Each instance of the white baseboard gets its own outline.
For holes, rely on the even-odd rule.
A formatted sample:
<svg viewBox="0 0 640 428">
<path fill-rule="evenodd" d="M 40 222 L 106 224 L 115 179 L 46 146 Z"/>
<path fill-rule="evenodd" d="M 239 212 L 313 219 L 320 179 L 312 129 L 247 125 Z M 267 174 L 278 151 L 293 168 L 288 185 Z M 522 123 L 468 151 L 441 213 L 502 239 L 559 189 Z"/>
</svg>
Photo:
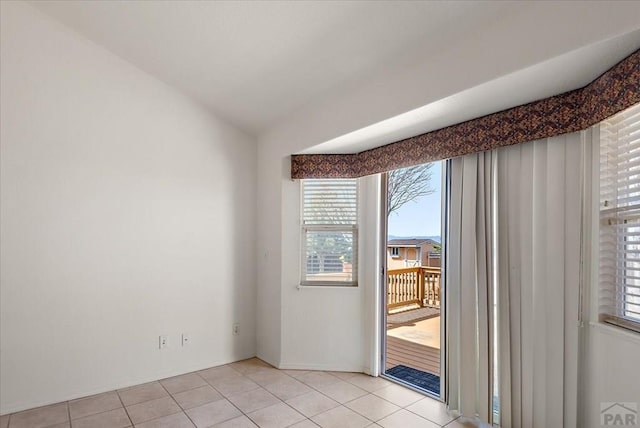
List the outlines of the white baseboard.
<svg viewBox="0 0 640 428">
<path fill-rule="evenodd" d="M 352 365 L 323 364 L 296 363 L 287 362 L 282 362 L 278 367 L 279 369 L 302 370 L 332 371 L 341 372 L 349 372 L 364 373 L 364 369 L 362 366 Z"/>
<path fill-rule="evenodd" d="M 11 403 L 4 408 L 0 409 L 0 416 L 45 406 L 64 402 L 103 393 L 126 388 L 163 379 L 223 365 L 255 357 L 255 353 L 251 355 L 235 358 L 229 361 L 216 361 L 189 367 L 185 369 L 175 370 L 159 373 L 149 376 L 132 379 L 122 379 L 85 390 L 79 390 L 72 393 L 61 396 L 51 400 L 21 402 L 17 403 Z"/>
</svg>

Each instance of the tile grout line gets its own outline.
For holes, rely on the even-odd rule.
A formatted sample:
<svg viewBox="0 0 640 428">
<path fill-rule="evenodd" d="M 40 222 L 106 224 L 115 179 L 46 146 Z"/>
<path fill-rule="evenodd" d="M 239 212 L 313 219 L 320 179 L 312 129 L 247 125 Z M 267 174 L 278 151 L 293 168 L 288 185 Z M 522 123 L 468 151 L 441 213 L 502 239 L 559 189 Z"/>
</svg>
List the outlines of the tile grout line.
<svg viewBox="0 0 640 428">
<path fill-rule="evenodd" d="M 71 419 L 69 405 L 69 401 L 67 401 L 69 422 L 70 426 L 72 426 L 72 420 L 80 420 L 110 412 L 114 411 L 119 409 L 118 408 L 106 410 L 91 414 L 80 417 L 79 418 Z M 42 428 L 46 428 L 58 425 L 57 423 L 52 425 L 48 425 Z M 115 390 L 111 391 L 104 392 L 107 393 L 112 392 L 116 392 L 121 403 L 122 403 L 119 396 Z M 87 397 L 83 397 L 76 400 L 80 400 L 86 398 L 93 397 L 91 396 Z M 65 403 L 66 402 L 57 403 L 53 404 L 54 405 Z M 122 408 L 126 410 L 123 404 Z M 74 399 L 70 401 L 75 401 Z M 96 394 L 99 395 L 101 394 Z M 11 427 L 6 427 L 9 428 Z"/>
<path fill-rule="evenodd" d="M 424 394 L 424 397 L 417 400 L 404 406 L 400 406 L 386 399 L 375 394 L 374 392 L 381 390 L 389 386 L 396 385 L 390 381 L 391 384 L 373 391 L 369 391 L 364 389 L 353 383 L 347 380 L 356 376 L 352 376 L 347 379 L 341 379 L 331 374 L 332 373 L 322 372 L 335 377 L 356 387 L 366 392 L 367 394 L 353 399 L 348 401 L 344 403 L 341 403 L 319 390 L 315 387 L 300 381 L 299 382 L 303 383 L 317 392 L 326 397 L 339 404 L 339 407 L 344 407 L 367 419 L 371 421 L 376 425 L 378 421 L 374 421 L 370 418 L 346 406 L 347 404 L 359 399 L 368 395 L 372 395 L 389 403 L 399 407 L 398 409 L 380 419 L 381 420 L 394 414 L 402 410 L 405 410 L 417 416 L 435 424 L 441 425 L 429 419 L 415 413 L 406 408 L 416 403 L 424 398 L 432 398 Z M 333 385 L 340 382 L 336 382 L 328 385 Z M 419 392 L 413 391 L 419 394 Z"/>
<path fill-rule="evenodd" d="M 283 403 L 298 413 L 305 417 L 305 419 L 318 426 L 320 426 L 314 422 L 311 418 L 303 414 L 288 403 L 287 404 L 286 400 L 281 400 L 282 404 Z M 315 390 L 313 387 L 295 378 L 287 373 L 282 372 L 284 373 L 284 374 L 297 381 L 305 385 L 313 390 Z M 319 393 L 324 396 L 335 402 L 337 402 L 338 401 L 332 399 L 321 392 L 316 390 Z M 292 399 L 306 394 L 300 394 L 300 395 L 293 397 L 289 398 Z M 303 421 L 300 421 L 290 425 L 288 426 L 291 426 L 298 423 Z M 282 370 L 275 368 L 280 371 Z M 320 412 L 323 413 L 325 412 Z M 318 415 L 313 415 L 316 416 Z"/>
<path fill-rule="evenodd" d="M 197 426 L 195 423 L 182 407 L 175 399 L 173 396 L 162 383 L 161 380 L 156 381 L 158 382 L 168 395 L 178 407 L 181 411 L 167 415 L 156 418 L 151 419 L 142 423 L 144 423 L 158 419 L 163 418 L 161 417 L 171 416 L 179 413 L 183 413 L 196 428 Z M 191 388 L 186 390 L 187 391 L 192 390 L 197 388 Z M 190 373 L 185 373 L 185 375 L 188 374 Z M 189 372 L 192 373 L 196 373 L 194 372 Z M 197 373 L 195 374 L 199 376 Z M 183 376 L 183 375 L 179 375 L 179 376 Z"/>
<path fill-rule="evenodd" d="M 410 413 L 425 420 L 440 425 L 436 422 L 407 409 L 407 408 L 425 398 L 432 398 L 427 395 L 412 402 L 404 406 L 400 406 L 374 393 L 393 385 L 386 385 L 371 391 L 351 382 L 362 373 L 350 372 L 353 375 L 343 377 L 337 376 L 327 371 L 304 370 L 306 373 L 298 375 L 302 378 L 311 373 L 321 373 L 336 378 L 334 382 L 313 386 L 285 371 L 272 366 L 256 357 L 253 357 L 266 365 L 257 365 L 256 370 L 252 372 L 243 373 L 237 370 L 231 365 L 239 362 L 230 363 L 219 366 L 215 366 L 205 369 L 182 374 L 173 377 L 189 375 L 194 374 L 217 393 L 243 415 L 253 422 L 255 422 L 251 417 L 232 402 L 226 395 L 222 393 L 204 377 L 199 372 L 213 368 L 226 367 L 241 377 L 257 384 L 256 388 L 230 395 L 238 395 L 261 389 L 273 396 L 280 402 L 304 418 L 292 425 L 305 421 L 317 425 L 311 418 L 300 412 L 292 406 L 285 400 L 277 396 L 267 389 L 268 385 L 278 382 L 279 381 L 270 382 L 264 385 L 255 382 L 249 375 L 256 373 L 264 369 L 273 369 L 286 376 L 287 381 L 293 380 L 309 388 L 311 393 L 313 391 L 330 400 L 338 404 L 335 408 L 343 407 L 359 415 L 375 424 L 378 423 L 366 415 L 359 413 L 346 405 L 369 395 L 382 400 L 399 407 L 397 410 L 385 416 L 379 420 L 386 418 L 404 409 Z M 318 388 L 336 385 L 341 382 L 354 387 L 364 392 L 364 395 L 348 400 L 343 403 L 331 397 Z M 174 413 L 150 419 L 141 423 L 145 423 L 180 413 L 183 413 L 193 425 L 197 426 L 187 413 L 187 409 L 183 409 L 181 405 L 177 402 L 175 398 L 161 382 L 164 379 L 159 379 L 148 383 L 157 382 L 180 410 Z M 116 394 L 122 408 L 124 409 L 131 426 L 134 426 L 131 416 L 120 395 L 118 389 L 111 391 Z M 69 425 L 73 427 L 73 420 L 70 413 L 70 400 L 64 402 L 67 408 L 67 414 Z M 93 417 L 118 409 L 110 409 L 104 411 L 78 418 L 75 420 L 80 420 L 89 417 Z M 8 428 L 12 425 L 13 413 L 8 415 Z M 200 387 L 191 387 L 179 392 L 184 392 L 194 390 Z M 288 399 L 294 399 L 310 392 L 305 392 Z M 142 404 L 154 400 L 152 399 L 133 404 L 132 405 Z M 253 410 L 255 412 L 271 406 L 265 406 L 265 407 Z M 450 424 L 457 419 L 454 418 L 446 423 Z M 133 388 L 144 384 L 131 386 Z M 91 396 L 78 398 L 80 400 Z M 234 419 L 230 418 L 220 423 Z M 367 376 L 363 372 L 361 376 Z M 250 359 L 240 361 L 240 362 L 250 360 Z M 369 376 L 375 379 L 376 377 Z M 377 377 L 384 380 L 384 378 Z"/>
<path fill-rule="evenodd" d="M 413 414 L 424 419 L 437 425 L 441 427 L 444 427 L 454 421 L 457 417 L 447 422 L 443 425 L 433 420 L 419 414 L 415 412 L 408 408 L 409 407 L 421 400 L 419 400 L 406 406 L 404 409 Z"/>
<path fill-rule="evenodd" d="M 339 381 L 343 381 L 349 384 L 366 392 L 367 394 L 353 399 L 348 401 L 344 403 L 341 403 L 319 390 L 315 387 L 305 383 L 302 381 L 298 381 L 306 385 L 320 394 L 333 401 L 339 404 L 334 408 L 340 407 L 344 407 L 353 412 L 357 414 L 374 423 L 376 422 L 364 415 L 363 415 L 356 411 L 346 406 L 346 404 L 368 395 L 376 395 L 371 392 L 359 387 L 359 386 L 345 380 L 343 380 L 335 376 L 330 373 L 325 372 L 321 372 L 335 377 L 339 379 Z M 340 382 L 336 382 L 328 385 L 336 384 Z M 389 401 L 381 397 L 377 397 L 387 401 Z M 334 409 L 330 409 L 326 411 L 333 410 Z M 324 411 L 319 414 L 325 413 Z M 313 417 L 318 416 L 317 414 Z M 392 404 L 396 405 L 393 402 Z M 356 376 L 351 376 L 354 377 Z"/>
<path fill-rule="evenodd" d="M 428 398 L 433 399 L 433 398 L 429 396 L 405 387 L 399 384 L 394 383 L 390 381 L 391 384 L 379 389 L 377 389 L 374 391 L 369 392 L 369 394 L 373 395 L 381 399 L 399 407 L 403 409 L 414 404 L 419 401 L 420 401 L 424 398 Z M 393 385 L 396 385 L 417 393 L 423 395 L 423 398 L 421 398 L 405 406 L 401 406 L 392 402 L 389 400 L 374 393 L 376 392 Z M 434 401 L 438 401 L 436 400 L 434 399 Z M 353 385 L 356 386 L 358 385 Z"/>
<path fill-rule="evenodd" d="M 121 404 L 123 409 L 124 409 L 125 413 L 131 424 L 131 427 L 134 427 L 133 421 L 132 420 L 127 409 L 122 400 L 118 391 L 119 390 L 114 390 Z"/>
<path fill-rule="evenodd" d="M 67 410 L 69 425 L 70 428 L 73 426 L 71 417 L 70 412 L 70 400 L 69 400 L 66 402 L 67 406 Z"/>
<path fill-rule="evenodd" d="M 305 383 L 303 381 L 299 381 L 318 393 L 331 400 L 339 404 L 337 406 L 313 416 L 315 417 L 319 415 L 340 407 L 344 407 L 349 410 L 357 414 L 374 423 L 371 419 L 349 408 L 344 405 L 357 399 L 365 396 L 371 393 L 349 382 L 347 383 L 368 393 L 360 397 L 355 398 L 344 403 L 342 403 L 336 400 L 319 390 L 315 387 Z M 327 386 L 336 384 L 340 381 L 345 381 L 335 376 L 330 373 L 325 372 L 321 372 L 335 377 L 339 379 L 339 381 L 331 384 L 327 384 Z M 314 423 L 316 422 L 311 419 L 312 418 L 308 418 Z"/>
<path fill-rule="evenodd" d="M 389 414 L 384 416 L 381 418 L 377 420 L 373 421 L 373 423 L 377 424 L 377 422 L 390 416 L 404 409 L 405 408 L 401 407 L 389 402 L 389 403 L 394 405 L 399 408 L 398 409 L 393 411 Z M 370 420 L 373 420 L 368 417 L 362 414 L 356 410 L 350 408 L 346 406 L 344 407 L 346 407 L 358 414 Z M 383 401 L 387 401 L 379 397 L 378 397 L 371 393 L 368 395 L 372 395 L 383 400 Z M 362 397 L 360 397 L 355 399 L 348 402 L 349 403 L 350 403 Z"/>
<path fill-rule="evenodd" d="M 169 378 L 163 378 L 152 382 L 157 382 L 165 391 L 168 395 L 180 409 L 180 411 L 171 414 L 150 419 L 141 423 L 145 423 L 169 416 L 175 415 L 179 413 L 183 413 L 189 420 L 194 426 L 197 426 L 188 414 L 185 409 L 178 403 L 173 395 L 167 389 L 162 383 L 162 380 L 171 379 Z M 198 387 L 189 388 L 183 391 L 176 392 L 176 394 L 184 392 L 190 391 L 206 386 L 210 387 L 224 398 L 226 398 L 218 390 L 199 374 L 200 369 L 199 371 L 188 372 L 181 375 L 173 376 L 174 377 L 184 376 L 190 374 L 194 374 L 204 381 L 206 385 L 202 385 Z M 145 403 L 153 400 L 154 399 L 132 404 L 132 406 L 135 405 Z M 215 366 L 210 368 L 220 367 L 227 366 L 225 365 L 221 366 Z M 212 402 L 201 404 L 206 405 L 212 403 Z M 129 413 L 125 406 L 125 410 Z M 163 396 L 158 398 L 164 398 Z M 131 421 L 133 426 L 131 418 L 129 417 Z"/>
<path fill-rule="evenodd" d="M 208 380 L 206 380 L 203 376 L 199 375 L 202 370 L 200 370 L 194 373 L 201 379 L 212 389 L 222 397 L 226 399 L 226 398 L 221 392 L 217 390 L 215 386 L 211 385 Z M 192 423 L 194 427 L 198 427 L 198 426 L 188 413 L 186 409 L 182 409 L 182 405 L 178 404 L 191 423 Z M 204 403 L 206 404 L 202 404 L 202 407 L 203 406 L 210 403 Z M 199 407 L 201 406 L 199 406 L 197 406 L 192 408 L 196 409 L 194 408 Z M 222 367 L 226 366 L 226 364 L 224 366 L 220 366 L 218 367 Z M 213 401 L 209 402 L 213 404 Z M 204 369 L 207 370 L 209 369 Z"/>
<path fill-rule="evenodd" d="M 295 412 L 303 416 L 305 419 L 299 421 L 294 423 L 286 426 L 288 427 L 292 426 L 305 420 L 309 420 L 310 422 L 316 424 L 311 419 L 294 408 L 290 405 L 284 400 L 272 393 L 268 390 L 262 385 L 258 385 L 263 389 L 278 399 L 282 403 L 289 407 Z M 281 370 L 271 366 L 274 369 L 294 380 L 298 380 L 292 376 L 286 373 Z M 245 416 L 255 424 L 258 425 L 256 421 L 249 416 L 250 415 L 241 411 L 243 414 Z M 244 376 L 253 381 L 253 380 L 249 378 L 243 374 Z M 271 406 L 267 406 L 263 408 L 264 409 Z M 258 409 L 254 411 L 262 410 L 262 409 Z M 299 381 L 297 382 L 304 383 Z"/>
<path fill-rule="evenodd" d="M 241 415 L 249 419 L 252 423 L 257 424 L 249 415 L 243 411 L 230 400 L 229 399 L 230 396 L 242 394 L 254 391 L 258 389 L 262 389 L 269 393 L 282 402 L 284 402 L 280 398 L 274 395 L 263 386 L 254 381 L 245 374 L 240 372 L 236 370 L 229 364 L 221 366 L 217 367 L 228 367 L 232 370 L 236 372 L 239 376 L 247 379 L 257 384 L 258 388 L 251 389 L 246 391 L 233 394 L 228 397 L 220 391 L 206 379 L 198 373 L 197 374 L 212 388 L 226 401 L 228 402 L 241 413 Z M 233 419 L 235 418 L 231 418 L 224 421 L 219 422 L 222 423 Z M 254 410 L 258 411 L 268 407 L 267 405 L 266 407 L 259 409 Z M 267 368 L 273 368 L 279 370 L 274 367 L 264 367 Z M 189 417 L 188 413 L 186 417 Z M 284 374 L 288 376 L 285 372 Z M 205 405 L 210 403 L 206 403 Z"/>
<path fill-rule="evenodd" d="M 357 374 L 346 379 L 341 378 L 325 371 L 318 371 L 312 370 L 308 373 L 324 373 L 328 375 L 332 376 L 338 379 L 338 381 L 327 385 L 327 386 L 336 384 L 342 381 L 351 385 L 367 393 L 366 394 L 348 401 L 341 403 L 326 394 L 315 387 L 306 383 L 303 381 L 293 377 L 287 373 L 285 373 L 294 379 L 310 388 L 318 393 L 331 400 L 339 404 L 333 408 L 344 407 L 349 410 L 361 416 L 375 424 L 378 422 L 374 421 L 370 418 L 346 406 L 346 404 L 350 403 L 360 398 L 364 397 L 368 395 L 372 395 L 389 403 L 399 407 L 399 409 L 380 419 L 383 419 L 402 410 L 416 402 L 411 403 L 406 406 L 400 406 L 382 397 L 376 395 L 374 392 L 385 388 L 390 385 L 385 386 L 374 391 L 370 391 L 366 390 L 351 382 L 347 380 L 357 376 Z M 285 400 L 281 400 L 290 407 L 291 407 Z M 310 418 L 308 418 L 311 422 L 316 423 Z M 298 397 L 305 394 L 300 395 L 292 398 Z M 334 410 L 330 409 L 326 411 Z M 322 412 L 318 414 L 326 413 Z M 415 402 L 422 400 L 420 399 Z M 363 375 L 367 375 L 363 373 Z M 420 417 L 422 416 L 416 415 Z"/>
<path fill-rule="evenodd" d="M 210 385 L 213 389 L 221 395 L 225 401 L 226 401 L 239 411 L 243 416 L 248 416 L 232 402 L 228 399 L 228 397 L 223 394 L 219 391 L 212 385 Z M 234 417 L 230 418 L 215 424 L 217 425 L 224 422 L 234 419 Z M 193 424 L 197 427 L 195 423 Z M 205 378 L 205 382 L 207 382 Z M 216 400 L 219 401 L 221 400 Z"/>
<path fill-rule="evenodd" d="M 294 409 L 287 403 L 279 397 L 274 394 L 271 394 L 275 397 L 282 403 L 286 405 L 295 411 L 296 413 L 300 414 L 307 419 L 306 415 L 303 415 L 295 409 Z M 256 425 L 258 425 L 257 421 L 253 420 L 250 415 L 243 412 L 243 416 L 244 415 L 249 419 Z M 261 388 L 265 389 L 267 392 L 271 393 L 270 391 L 266 390 L 266 388 L 265 387 L 261 385 Z M 288 376 L 293 379 L 293 377 L 283 372 L 284 375 Z M 288 425 L 287 427 L 291 426 L 299 422 L 295 422 L 295 423 Z M 280 371 L 280 370 L 274 367 L 273 368 L 275 369 Z M 259 409 L 255 411 L 258 411 L 263 409 Z M 271 407 L 269 406 L 268 406 L 264 408 Z M 247 378 L 251 380 L 251 379 L 247 377 Z M 249 412 L 252 413 L 254 412 Z M 303 421 L 298 421 L 301 422 Z"/>
</svg>

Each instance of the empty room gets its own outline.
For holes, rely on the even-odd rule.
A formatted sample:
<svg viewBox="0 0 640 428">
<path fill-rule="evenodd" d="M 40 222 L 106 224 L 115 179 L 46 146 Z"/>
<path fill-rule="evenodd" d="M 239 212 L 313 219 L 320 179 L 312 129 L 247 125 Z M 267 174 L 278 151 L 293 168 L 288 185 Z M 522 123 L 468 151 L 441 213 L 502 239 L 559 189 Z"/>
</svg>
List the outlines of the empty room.
<svg viewBox="0 0 640 428">
<path fill-rule="evenodd" d="M 558 428 L 640 427 L 640 1 L 429 1 L 1 0 L 0 5 L 0 428 L 254 427 L 265 428 L 463 427 Z"/>
</svg>

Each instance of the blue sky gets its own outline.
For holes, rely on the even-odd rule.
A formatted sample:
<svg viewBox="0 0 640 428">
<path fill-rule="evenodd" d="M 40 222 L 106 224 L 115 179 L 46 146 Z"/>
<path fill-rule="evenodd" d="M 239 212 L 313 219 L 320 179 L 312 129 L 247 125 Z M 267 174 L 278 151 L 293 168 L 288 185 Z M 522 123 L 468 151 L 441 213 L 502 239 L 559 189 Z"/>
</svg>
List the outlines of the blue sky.
<svg viewBox="0 0 640 428">
<path fill-rule="evenodd" d="M 422 197 L 415 201 L 409 202 L 396 211 L 391 214 L 388 220 L 388 235 L 407 237 L 414 236 L 440 236 L 441 232 L 441 201 L 442 179 L 442 168 L 443 162 L 435 162 L 432 168 L 431 187 L 436 190 L 433 194 Z"/>
</svg>

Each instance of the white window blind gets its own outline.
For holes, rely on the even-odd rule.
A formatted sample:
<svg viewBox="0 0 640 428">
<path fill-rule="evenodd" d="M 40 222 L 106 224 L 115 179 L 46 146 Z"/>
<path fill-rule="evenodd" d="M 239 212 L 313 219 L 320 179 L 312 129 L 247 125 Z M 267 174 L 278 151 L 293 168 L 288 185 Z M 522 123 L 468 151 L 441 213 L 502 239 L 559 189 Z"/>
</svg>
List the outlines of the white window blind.
<svg viewBox="0 0 640 428">
<path fill-rule="evenodd" d="M 301 285 L 357 285 L 358 189 L 357 179 L 301 179 L 302 194 L 301 199 L 302 236 Z"/>
<path fill-rule="evenodd" d="M 600 123 L 600 255 L 600 293 L 599 300 L 601 320 L 640 332 L 640 103 Z"/>
</svg>

